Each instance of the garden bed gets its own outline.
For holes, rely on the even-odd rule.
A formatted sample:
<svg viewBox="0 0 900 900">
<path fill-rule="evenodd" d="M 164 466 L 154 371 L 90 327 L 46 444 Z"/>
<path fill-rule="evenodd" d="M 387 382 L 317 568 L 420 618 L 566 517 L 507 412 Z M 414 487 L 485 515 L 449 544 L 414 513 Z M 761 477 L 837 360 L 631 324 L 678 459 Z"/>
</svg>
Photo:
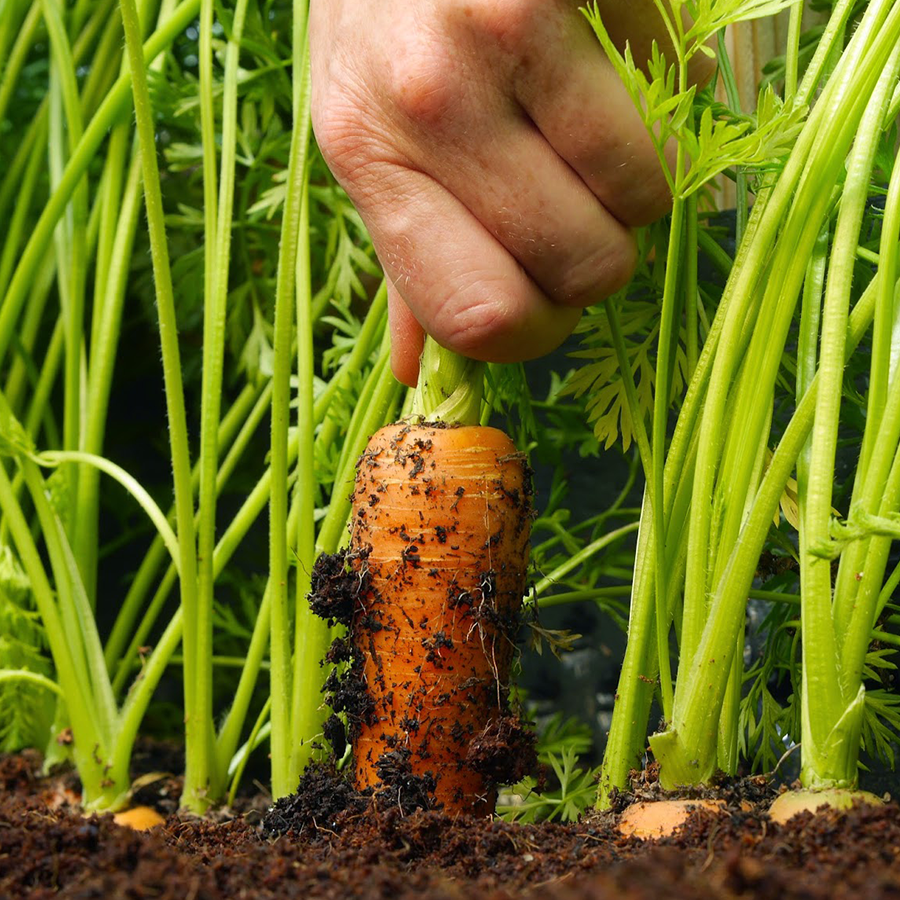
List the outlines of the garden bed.
<svg viewBox="0 0 900 900">
<path fill-rule="evenodd" d="M 0 898 L 46 898 L 282 898 L 299 897 L 344 898 L 559 897 L 684 898 L 778 897 L 789 898 L 896 897 L 900 891 L 900 818 L 896 804 L 854 810 L 844 815 L 799 816 L 783 827 L 769 822 L 763 811 L 731 808 L 726 816 L 699 814 L 673 838 L 646 842 L 618 835 L 611 815 L 566 826 L 552 823 L 525 825 L 417 811 L 405 818 L 397 811 L 339 816 L 307 833 L 265 838 L 265 798 L 243 801 L 243 812 L 202 819 L 172 813 L 178 786 L 174 779 L 150 782 L 138 799 L 153 802 L 167 817 L 164 824 L 145 833 L 118 826 L 110 815 L 86 819 L 64 801 L 66 778 L 42 779 L 37 776 L 37 756 L 6 757 L 0 764 Z"/>
</svg>

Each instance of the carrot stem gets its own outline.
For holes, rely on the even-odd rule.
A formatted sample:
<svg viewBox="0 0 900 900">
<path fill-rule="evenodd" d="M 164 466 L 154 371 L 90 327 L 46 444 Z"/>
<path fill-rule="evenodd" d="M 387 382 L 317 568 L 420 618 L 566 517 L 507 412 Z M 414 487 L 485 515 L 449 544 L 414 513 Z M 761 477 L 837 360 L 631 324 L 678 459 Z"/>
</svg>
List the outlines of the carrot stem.
<svg viewBox="0 0 900 900">
<path fill-rule="evenodd" d="M 426 421 L 452 424 L 479 425 L 483 395 L 483 381 L 484 363 L 464 357 L 439 345 L 436 341 L 427 337 L 420 362 L 420 374 L 412 405 L 412 416 Z"/>
</svg>

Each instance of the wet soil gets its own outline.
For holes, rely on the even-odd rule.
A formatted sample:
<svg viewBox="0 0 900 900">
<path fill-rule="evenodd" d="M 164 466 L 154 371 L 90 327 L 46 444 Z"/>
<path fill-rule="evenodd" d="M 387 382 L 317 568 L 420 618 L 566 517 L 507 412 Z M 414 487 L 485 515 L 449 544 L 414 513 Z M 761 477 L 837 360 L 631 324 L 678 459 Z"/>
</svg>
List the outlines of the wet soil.
<svg viewBox="0 0 900 900">
<path fill-rule="evenodd" d="M 649 842 L 618 836 L 612 817 L 573 824 L 518 825 L 487 818 L 450 817 L 438 811 L 417 810 L 404 817 L 396 806 L 378 812 L 351 806 L 273 838 L 262 825 L 267 813 L 264 801 L 243 801 L 243 812 L 221 811 L 207 821 L 170 812 L 178 786 L 174 780 L 149 781 L 139 797 L 169 814 L 163 826 L 141 833 L 115 825 L 111 816 L 84 818 L 71 803 L 76 785 L 71 778 L 40 779 L 37 774 L 38 758 L 27 755 L 0 759 L 0 898 L 178 898 L 356 898 L 378 900 L 532 897 L 536 900 L 596 898 L 717 898 L 897 898 L 900 894 L 900 809 L 893 802 L 879 808 L 860 808 L 843 815 L 799 816 L 782 828 L 768 821 L 763 812 L 731 806 L 728 815 L 699 814 L 673 838 Z"/>
</svg>

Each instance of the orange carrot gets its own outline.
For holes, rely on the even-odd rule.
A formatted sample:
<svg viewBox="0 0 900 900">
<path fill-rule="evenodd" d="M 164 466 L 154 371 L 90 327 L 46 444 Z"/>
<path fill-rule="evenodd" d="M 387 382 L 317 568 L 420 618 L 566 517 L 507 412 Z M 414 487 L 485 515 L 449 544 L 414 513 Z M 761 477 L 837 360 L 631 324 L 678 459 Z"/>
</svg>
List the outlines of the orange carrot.
<svg viewBox="0 0 900 900">
<path fill-rule="evenodd" d="M 357 788 L 364 789 L 380 785 L 379 762 L 391 759 L 392 751 L 404 751 L 414 776 L 434 777 L 436 800 L 450 812 L 491 813 L 496 797 L 490 770 L 479 749 L 504 714 L 515 627 L 525 587 L 531 517 L 530 479 L 526 461 L 503 432 L 489 427 L 397 424 L 384 428 L 373 437 L 359 462 L 353 505 L 349 559 L 360 578 L 361 589 L 351 623 L 351 638 L 357 655 L 363 659 L 363 678 L 371 701 L 367 714 L 351 731 Z"/>
</svg>

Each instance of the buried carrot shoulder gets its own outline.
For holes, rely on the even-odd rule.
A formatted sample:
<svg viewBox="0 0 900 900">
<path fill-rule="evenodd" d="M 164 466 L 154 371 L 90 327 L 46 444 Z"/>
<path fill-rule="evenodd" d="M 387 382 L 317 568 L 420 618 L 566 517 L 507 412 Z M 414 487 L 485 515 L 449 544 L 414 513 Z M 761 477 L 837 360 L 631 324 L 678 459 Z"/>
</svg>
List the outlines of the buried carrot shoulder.
<svg viewBox="0 0 900 900">
<path fill-rule="evenodd" d="M 508 714 L 507 691 L 516 629 L 526 582 L 532 513 L 530 475 L 525 458 L 502 431 L 479 425 L 482 366 L 447 353 L 429 341 L 423 359 L 423 374 L 410 421 L 386 426 L 373 436 L 357 465 L 349 546 L 345 559 L 320 568 L 314 581 L 314 602 L 321 613 L 349 624 L 349 637 L 333 654 L 349 661 L 343 678 L 330 680 L 331 705 L 348 719 L 356 787 L 403 804 L 403 792 L 413 784 L 426 805 L 440 805 L 445 811 L 484 814 L 493 812 L 497 784 L 519 779 L 534 761 L 533 738 Z M 337 583 L 343 583 L 343 597 L 334 597 Z"/>
</svg>

